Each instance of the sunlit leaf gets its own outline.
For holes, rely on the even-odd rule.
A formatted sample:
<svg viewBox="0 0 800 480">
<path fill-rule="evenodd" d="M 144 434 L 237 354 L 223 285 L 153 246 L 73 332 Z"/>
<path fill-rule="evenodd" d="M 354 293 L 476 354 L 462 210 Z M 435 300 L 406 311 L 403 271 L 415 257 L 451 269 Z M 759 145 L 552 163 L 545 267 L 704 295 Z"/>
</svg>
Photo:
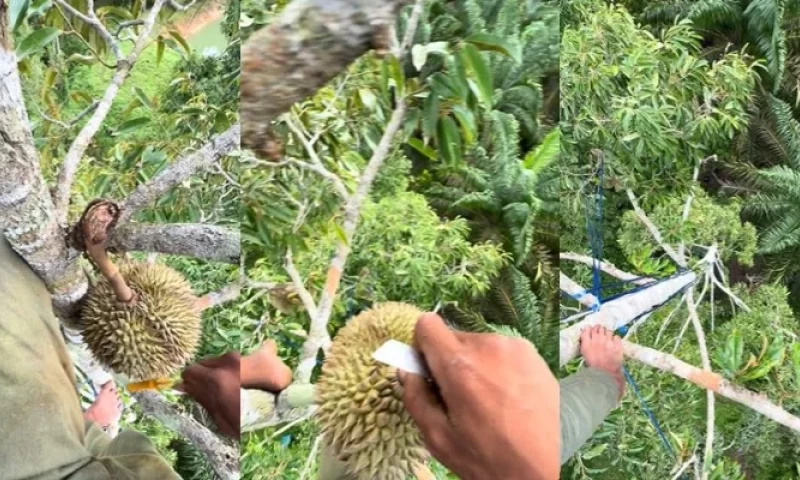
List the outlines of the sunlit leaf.
<svg viewBox="0 0 800 480">
<path fill-rule="evenodd" d="M 61 31 L 55 28 L 49 27 L 46 27 L 35 30 L 22 41 L 17 48 L 16 51 L 18 61 L 24 59 L 28 56 L 39 51 L 54 41 L 61 33 Z"/>
</svg>

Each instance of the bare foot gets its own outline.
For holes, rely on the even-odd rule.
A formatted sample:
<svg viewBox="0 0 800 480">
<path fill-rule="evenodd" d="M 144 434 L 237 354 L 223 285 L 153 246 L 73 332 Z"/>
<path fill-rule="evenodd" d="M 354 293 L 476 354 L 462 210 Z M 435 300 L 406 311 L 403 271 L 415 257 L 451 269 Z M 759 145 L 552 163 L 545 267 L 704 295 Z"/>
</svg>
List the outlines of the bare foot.
<svg viewBox="0 0 800 480">
<path fill-rule="evenodd" d="M 109 381 L 101 387 L 101 389 L 93 404 L 83 414 L 84 419 L 92 421 L 104 429 L 121 417 L 123 406 L 115 385 L 114 381 Z"/>
<path fill-rule="evenodd" d="M 596 324 L 595 326 L 584 329 L 581 333 L 581 354 L 585 360 L 588 367 L 598 369 L 610 374 L 616 381 L 619 387 L 620 398 L 624 392 L 625 383 L 622 371 L 623 355 L 623 351 L 621 339 L 605 328 Z"/>
<path fill-rule="evenodd" d="M 260 389 L 276 393 L 282 391 L 291 383 L 292 377 L 292 372 L 281 360 L 277 355 L 277 347 L 274 341 L 270 340 L 263 344 L 261 348 L 249 355 L 242 357 L 240 375 L 242 387 Z"/>
</svg>

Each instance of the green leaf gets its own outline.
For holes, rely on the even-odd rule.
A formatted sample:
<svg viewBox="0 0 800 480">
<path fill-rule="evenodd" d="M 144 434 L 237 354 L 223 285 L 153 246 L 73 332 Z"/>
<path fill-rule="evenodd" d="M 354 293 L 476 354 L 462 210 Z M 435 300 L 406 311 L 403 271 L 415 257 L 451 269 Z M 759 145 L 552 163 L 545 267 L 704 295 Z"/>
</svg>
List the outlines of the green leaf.
<svg viewBox="0 0 800 480">
<path fill-rule="evenodd" d="M 417 44 L 412 47 L 412 63 L 419 72 L 425 64 L 429 55 L 433 53 L 445 55 L 448 53 L 448 42 L 433 42 L 428 44 Z"/>
<path fill-rule="evenodd" d="M 367 89 L 359 89 L 358 94 L 362 102 L 366 109 L 371 110 L 375 110 L 377 103 L 377 98 L 375 94 L 371 90 Z"/>
<path fill-rule="evenodd" d="M 451 117 L 444 117 L 439 120 L 437 131 L 437 143 L 439 151 L 444 159 L 445 163 L 449 165 L 454 165 L 460 161 L 460 139 L 455 122 Z"/>
<path fill-rule="evenodd" d="M 605 444 L 600 444 L 593 447 L 586 452 L 581 454 L 581 459 L 588 460 L 596 457 L 602 454 L 607 448 L 607 444 L 603 443 Z"/>
<path fill-rule="evenodd" d="M 159 35 L 159 36 L 157 40 L 156 61 L 156 65 L 160 65 L 165 49 L 165 44 L 163 39 L 164 38 Z"/>
<path fill-rule="evenodd" d="M 170 30 L 169 33 L 177 43 L 179 43 L 184 50 L 188 53 L 191 53 L 191 49 L 189 45 L 182 35 L 176 30 Z"/>
<path fill-rule="evenodd" d="M 439 97 L 433 92 L 431 92 L 424 103 L 422 120 L 423 134 L 424 138 L 426 141 L 433 137 L 438 124 L 440 105 Z"/>
<path fill-rule="evenodd" d="M 559 128 L 555 128 L 545 136 L 541 144 L 525 156 L 523 163 L 524 167 L 534 174 L 539 173 L 556 159 L 560 152 L 560 145 L 561 133 Z"/>
<path fill-rule="evenodd" d="M 437 152 L 433 149 L 425 145 L 420 139 L 416 138 L 412 138 L 408 140 L 408 144 L 416 150 L 428 158 L 432 160 L 437 160 Z"/>
<path fill-rule="evenodd" d="M 9 5 L 9 23 L 12 27 L 12 31 L 15 31 L 25 22 L 30 4 L 30 0 L 10 0 Z"/>
<path fill-rule="evenodd" d="M 151 101 L 147 96 L 144 91 L 142 91 L 140 87 L 135 87 L 135 93 L 137 97 L 143 105 L 147 107 L 148 109 L 153 110 L 155 107 Z"/>
<path fill-rule="evenodd" d="M 102 19 L 107 15 L 111 15 L 123 20 L 133 20 L 134 18 L 133 14 L 128 10 L 124 8 L 117 6 L 112 5 L 108 5 L 96 9 L 97 15 Z"/>
<path fill-rule="evenodd" d="M 92 65 L 97 63 L 97 58 L 93 55 L 83 55 L 78 53 L 74 53 L 67 58 L 67 62 L 74 62 L 79 63 L 85 65 Z"/>
<path fill-rule="evenodd" d="M 465 142 L 470 144 L 474 141 L 477 130 L 475 117 L 472 111 L 463 105 L 458 104 L 453 107 L 453 113 L 459 122 Z"/>
<path fill-rule="evenodd" d="M 493 86 L 492 76 L 488 66 L 482 56 L 479 50 L 472 44 L 465 44 L 461 50 L 460 55 L 463 60 L 466 67 L 471 73 L 477 87 L 476 93 L 487 108 L 492 108 Z"/>
<path fill-rule="evenodd" d="M 20 44 L 16 51 L 18 61 L 25 59 L 28 56 L 42 49 L 55 40 L 61 33 L 61 31 L 55 28 L 49 27 L 39 28 L 26 37 Z"/>
<path fill-rule="evenodd" d="M 511 42 L 506 38 L 494 35 L 482 33 L 478 33 L 467 38 L 466 41 L 474 45 L 479 49 L 485 51 L 492 51 L 501 53 L 513 59 L 518 63 L 522 61 L 522 54 L 519 45 L 515 42 Z"/>
<path fill-rule="evenodd" d="M 120 125 L 116 130 L 113 135 L 116 136 L 121 134 L 135 129 L 141 126 L 150 122 L 152 120 L 148 117 L 140 117 L 127 121 Z"/>
<path fill-rule="evenodd" d="M 391 77 L 394 82 L 398 97 L 404 96 L 405 86 L 405 79 L 403 70 L 397 57 L 393 56 L 390 56 L 387 61 L 388 62 L 389 72 Z"/>
<path fill-rule="evenodd" d="M 800 343 L 794 343 L 791 348 L 791 359 L 794 370 L 796 383 L 797 386 L 800 387 Z"/>
</svg>

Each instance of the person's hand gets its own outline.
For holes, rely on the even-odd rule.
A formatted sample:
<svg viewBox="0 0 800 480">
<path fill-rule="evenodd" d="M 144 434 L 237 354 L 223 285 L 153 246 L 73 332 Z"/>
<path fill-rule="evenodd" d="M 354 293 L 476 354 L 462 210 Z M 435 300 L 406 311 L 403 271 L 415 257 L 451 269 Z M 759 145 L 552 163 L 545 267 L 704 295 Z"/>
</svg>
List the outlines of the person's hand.
<svg viewBox="0 0 800 480">
<path fill-rule="evenodd" d="M 436 386 L 419 376 L 405 372 L 398 372 L 398 377 L 404 388 L 404 405 L 419 427 L 424 444 L 435 457 L 463 480 L 551 480 L 559 477 L 559 384 L 533 345 L 526 341 L 492 334 L 475 334 L 451 331 L 437 314 L 426 314 L 420 318 L 415 331 L 415 345 L 424 357 Z"/>
<path fill-rule="evenodd" d="M 241 360 L 239 352 L 231 352 L 221 356 L 203 360 L 186 368 L 182 374 L 183 381 L 174 387 L 192 397 L 208 411 L 221 433 L 233 438 L 239 438 L 240 434 L 240 364 Z"/>
<path fill-rule="evenodd" d="M 256 351 L 242 358 L 241 363 L 241 386 L 245 388 L 258 389 L 278 393 L 285 389 L 292 381 L 292 372 L 283 362 L 277 354 L 277 346 L 274 341 L 268 340 Z"/>
</svg>

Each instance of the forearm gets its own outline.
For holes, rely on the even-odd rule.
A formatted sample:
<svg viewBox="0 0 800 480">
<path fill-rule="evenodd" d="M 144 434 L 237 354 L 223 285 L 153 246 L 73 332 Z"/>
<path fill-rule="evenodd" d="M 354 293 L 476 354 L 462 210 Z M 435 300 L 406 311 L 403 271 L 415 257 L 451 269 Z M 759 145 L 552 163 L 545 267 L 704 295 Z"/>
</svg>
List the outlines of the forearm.
<svg viewBox="0 0 800 480">
<path fill-rule="evenodd" d="M 614 377 L 603 371 L 590 368 L 586 368 L 560 381 L 561 463 L 563 465 L 570 458 L 585 444 L 607 416 L 617 405 L 619 401 L 619 387 Z"/>
</svg>

